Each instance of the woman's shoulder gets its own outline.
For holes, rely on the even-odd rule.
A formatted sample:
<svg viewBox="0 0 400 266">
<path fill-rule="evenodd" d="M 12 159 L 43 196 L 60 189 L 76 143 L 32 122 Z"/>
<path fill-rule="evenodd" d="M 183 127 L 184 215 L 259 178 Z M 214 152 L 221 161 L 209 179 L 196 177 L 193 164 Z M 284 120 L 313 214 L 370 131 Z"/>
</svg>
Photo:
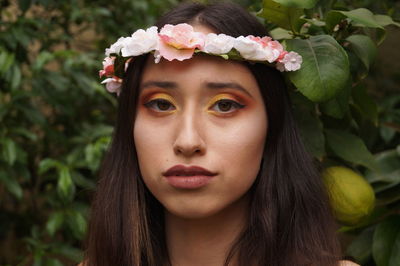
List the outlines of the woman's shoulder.
<svg viewBox="0 0 400 266">
<path fill-rule="evenodd" d="M 351 261 L 347 260 L 342 260 L 339 262 L 339 266 L 360 266 L 360 265 Z M 79 266 L 81 266 L 80 264 Z"/>
</svg>

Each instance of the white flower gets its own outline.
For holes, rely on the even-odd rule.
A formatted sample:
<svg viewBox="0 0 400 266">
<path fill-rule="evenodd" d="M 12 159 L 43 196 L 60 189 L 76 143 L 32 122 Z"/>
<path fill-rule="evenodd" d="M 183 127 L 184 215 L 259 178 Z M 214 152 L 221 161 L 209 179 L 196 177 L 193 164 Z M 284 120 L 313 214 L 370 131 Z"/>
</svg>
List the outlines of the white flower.
<svg viewBox="0 0 400 266">
<path fill-rule="evenodd" d="M 302 57 L 297 53 L 292 51 L 288 53 L 287 53 L 281 61 L 282 64 L 284 64 L 284 69 L 287 71 L 295 71 L 299 69 L 300 69 L 302 62 Z"/>
<path fill-rule="evenodd" d="M 112 53 L 118 54 L 123 46 L 124 45 L 123 43 L 125 39 L 125 37 L 120 37 L 117 41 L 108 48 L 105 50 L 105 54 L 108 58 Z"/>
<path fill-rule="evenodd" d="M 279 56 L 283 50 L 283 48 L 281 44 L 277 41 L 269 41 L 267 44 L 267 46 L 270 50 L 271 48 L 271 57 L 267 59 L 269 63 L 271 63 L 277 60 Z"/>
<path fill-rule="evenodd" d="M 280 53 L 280 51 L 276 49 L 271 48 L 270 46 L 267 46 L 263 48 L 266 56 L 266 60 L 270 63 L 272 63 L 279 57 Z"/>
<path fill-rule="evenodd" d="M 157 28 L 158 27 L 154 26 L 149 28 L 145 31 L 142 29 L 140 29 L 135 32 L 129 37 L 125 38 L 123 41 L 123 46 L 121 52 L 123 57 L 136 56 L 147 53 L 154 50 L 158 48 L 158 41 L 159 39 L 158 35 Z"/>
<path fill-rule="evenodd" d="M 114 78 L 108 78 L 104 80 L 100 83 L 102 84 L 106 83 L 106 89 L 111 93 L 117 93 L 118 96 L 120 92 L 120 88 L 121 86 L 122 80 Z"/>
<path fill-rule="evenodd" d="M 276 59 L 276 55 L 275 54 L 271 48 L 267 46 L 263 47 L 264 46 L 260 43 L 247 37 L 239 36 L 241 37 L 236 38 L 234 43 L 234 47 L 241 55 L 244 59 L 258 61 L 267 61 L 271 63 L 272 62 Z"/>
<path fill-rule="evenodd" d="M 226 54 L 232 49 L 234 44 L 235 38 L 232 37 L 224 34 L 220 34 L 210 33 L 206 35 L 205 44 L 205 45 L 203 49 L 206 53 L 217 54 Z"/>
<path fill-rule="evenodd" d="M 155 62 L 157 65 L 159 63 L 162 57 L 159 51 L 157 49 L 154 54 Z"/>
</svg>

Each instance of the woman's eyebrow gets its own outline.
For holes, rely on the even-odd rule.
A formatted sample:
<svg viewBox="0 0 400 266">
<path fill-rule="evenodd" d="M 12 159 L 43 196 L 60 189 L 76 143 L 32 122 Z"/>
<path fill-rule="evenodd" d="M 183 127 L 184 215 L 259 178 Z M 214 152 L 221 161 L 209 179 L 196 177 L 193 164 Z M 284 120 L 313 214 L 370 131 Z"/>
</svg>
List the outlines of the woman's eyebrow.
<svg viewBox="0 0 400 266">
<path fill-rule="evenodd" d="M 149 87 L 158 87 L 168 89 L 174 89 L 178 87 L 177 83 L 168 81 L 146 81 L 148 82 L 144 82 L 140 87 L 141 89 L 145 89 Z"/>
<path fill-rule="evenodd" d="M 219 89 L 230 88 L 238 90 L 246 94 L 252 98 L 254 97 L 243 87 L 239 84 L 234 82 L 206 82 L 205 85 L 205 87 L 212 89 Z"/>
<path fill-rule="evenodd" d="M 253 98 L 253 96 L 243 87 L 239 84 L 234 82 L 203 82 L 203 87 L 210 89 L 221 89 L 230 88 L 241 91 L 242 92 Z M 151 87 L 157 87 L 167 89 L 175 89 L 179 87 L 177 83 L 176 82 L 166 81 L 148 81 L 143 83 L 140 87 L 141 90 Z"/>
</svg>

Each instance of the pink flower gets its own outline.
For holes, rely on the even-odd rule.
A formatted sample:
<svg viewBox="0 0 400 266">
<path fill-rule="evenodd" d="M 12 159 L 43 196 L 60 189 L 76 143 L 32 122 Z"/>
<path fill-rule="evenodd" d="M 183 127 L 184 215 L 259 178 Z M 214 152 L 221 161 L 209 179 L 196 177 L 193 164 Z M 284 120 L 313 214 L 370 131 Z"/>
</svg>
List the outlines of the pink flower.
<svg viewBox="0 0 400 266">
<path fill-rule="evenodd" d="M 271 61 L 274 61 L 278 59 L 280 55 L 284 50 L 282 45 L 277 41 L 270 41 L 267 43 L 267 47 L 269 47 L 272 51 L 272 52 L 274 59 Z"/>
<path fill-rule="evenodd" d="M 105 80 L 100 83 L 102 84 L 106 84 L 106 89 L 111 93 L 117 93 L 118 96 L 120 94 L 120 90 L 122 82 L 122 79 L 119 78 L 114 76 L 115 77 L 105 79 Z"/>
<path fill-rule="evenodd" d="M 114 75 L 114 64 L 115 56 L 111 57 L 108 57 L 104 58 L 103 63 L 103 69 L 99 71 L 99 75 L 101 79 L 102 76 L 110 77 Z"/>
<path fill-rule="evenodd" d="M 196 48 L 201 49 L 203 48 L 205 40 L 205 35 L 200 32 L 194 32 L 193 28 L 190 24 L 182 23 L 177 25 L 172 25 L 168 24 L 164 26 L 161 30 L 159 34 L 160 39 L 159 46 L 159 55 L 170 61 L 176 59 L 180 61 L 191 58 Z"/>
<path fill-rule="evenodd" d="M 270 41 L 266 44 L 272 49 L 274 49 L 279 51 L 280 54 L 283 50 L 283 46 L 277 41 Z"/>
<path fill-rule="evenodd" d="M 280 71 L 280 68 L 284 67 L 284 70 L 289 71 L 295 71 L 299 69 L 300 69 L 302 62 L 302 57 L 297 53 L 292 51 L 288 53 L 287 53 L 281 61 L 277 64 L 277 67 Z"/>
<path fill-rule="evenodd" d="M 267 61 L 270 63 L 274 62 L 279 56 L 283 49 L 282 45 L 276 41 L 272 41 L 272 38 L 267 36 L 263 37 L 257 37 L 250 35 L 245 38 L 241 36 L 237 38 L 238 42 L 235 48 L 237 48 L 241 54 L 243 56 L 247 59 L 254 60 Z M 249 46 L 246 48 L 244 48 L 243 45 Z"/>
<path fill-rule="evenodd" d="M 285 51 L 282 51 L 279 56 L 277 60 L 279 62 L 281 62 L 286 54 L 289 52 Z"/>
<path fill-rule="evenodd" d="M 274 62 L 278 57 L 280 52 L 276 49 L 272 49 L 267 41 L 271 39 L 268 37 L 259 38 L 251 35 L 246 37 L 240 36 L 235 39 L 234 47 L 240 54 L 244 58 L 249 60 L 260 61 L 267 61 L 270 63 Z"/>
<path fill-rule="evenodd" d="M 260 38 L 262 37 L 256 37 L 252 35 L 247 36 L 252 40 L 257 42 L 261 44 L 263 47 L 267 46 L 268 42 L 269 42 L 273 39 L 267 36 Z"/>
</svg>

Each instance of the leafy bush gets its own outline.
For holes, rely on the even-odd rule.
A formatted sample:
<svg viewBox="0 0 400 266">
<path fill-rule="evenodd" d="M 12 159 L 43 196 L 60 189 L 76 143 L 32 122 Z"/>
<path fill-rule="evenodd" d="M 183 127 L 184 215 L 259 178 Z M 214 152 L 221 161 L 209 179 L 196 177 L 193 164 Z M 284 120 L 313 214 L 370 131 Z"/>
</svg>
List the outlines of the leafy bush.
<svg viewBox="0 0 400 266">
<path fill-rule="evenodd" d="M 289 50 L 294 50 L 303 56 L 303 65 L 299 71 L 289 73 L 288 80 L 292 88 L 291 92 L 303 138 L 309 150 L 321 163 L 324 167 L 340 165 L 352 168 L 362 174 L 373 187 L 377 201 L 374 211 L 360 222 L 351 226 L 342 226 L 338 231 L 354 236 L 354 240 L 349 244 L 345 253 L 363 265 L 393 266 L 400 265 L 400 149 L 399 141 L 400 105 L 400 95 L 386 95 L 380 99 L 380 105 L 368 94 L 366 78 L 377 54 L 377 46 L 385 40 L 387 26 L 392 25 L 399 27 L 400 23 L 395 22 L 389 15 L 375 14 L 363 6 L 369 1 L 263 0 L 263 9 L 257 14 L 265 20 L 273 38 L 283 40 Z M 392 3 L 386 1 L 387 12 L 395 12 L 389 8 Z M 371 8 L 377 9 L 371 1 Z"/>
<path fill-rule="evenodd" d="M 0 201 L 0 265 L 59 265 L 75 263 L 82 260 L 81 242 L 85 234 L 88 208 L 93 192 L 99 164 L 110 140 L 117 101 L 100 85 L 97 75 L 103 56 L 102 51 L 120 36 L 125 36 L 137 29 L 151 25 L 162 12 L 179 1 L 175 0 L 161 1 L 101 0 L 97 1 L 59 0 L 13 1 L 1 1 L 0 38 Z M 377 67 L 373 63 L 377 54 L 377 46 L 383 42 L 388 25 L 400 26 L 390 16 L 373 14 L 369 9 L 396 16 L 394 2 L 383 1 L 381 6 L 372 1 L 284 0 L 249 1 L 237 1 L 248 7 L 262 19 L 274 38 L 283 41 L 288 48 L 303 55 L 303 69 L 287 76 L 293 102 L 305 142 L 310 151 L 324 166 L 343 165 L 360 172 L 373 187 L 378 201 L 373 214 L 355 226 L 340 227 L 341 234 L 352 235 L 354 239 L 347 248 L 347 253 L 364 265 L 398 265 L 400 261 L 400 151 L 399 144 L 400 112 L 400 97 L 390 92 L 397 82 L 385 80 L 385 90 L 372 89 L 373 98 L 368 88 L 377 81 L 383 84 Z"/>
</svg>

